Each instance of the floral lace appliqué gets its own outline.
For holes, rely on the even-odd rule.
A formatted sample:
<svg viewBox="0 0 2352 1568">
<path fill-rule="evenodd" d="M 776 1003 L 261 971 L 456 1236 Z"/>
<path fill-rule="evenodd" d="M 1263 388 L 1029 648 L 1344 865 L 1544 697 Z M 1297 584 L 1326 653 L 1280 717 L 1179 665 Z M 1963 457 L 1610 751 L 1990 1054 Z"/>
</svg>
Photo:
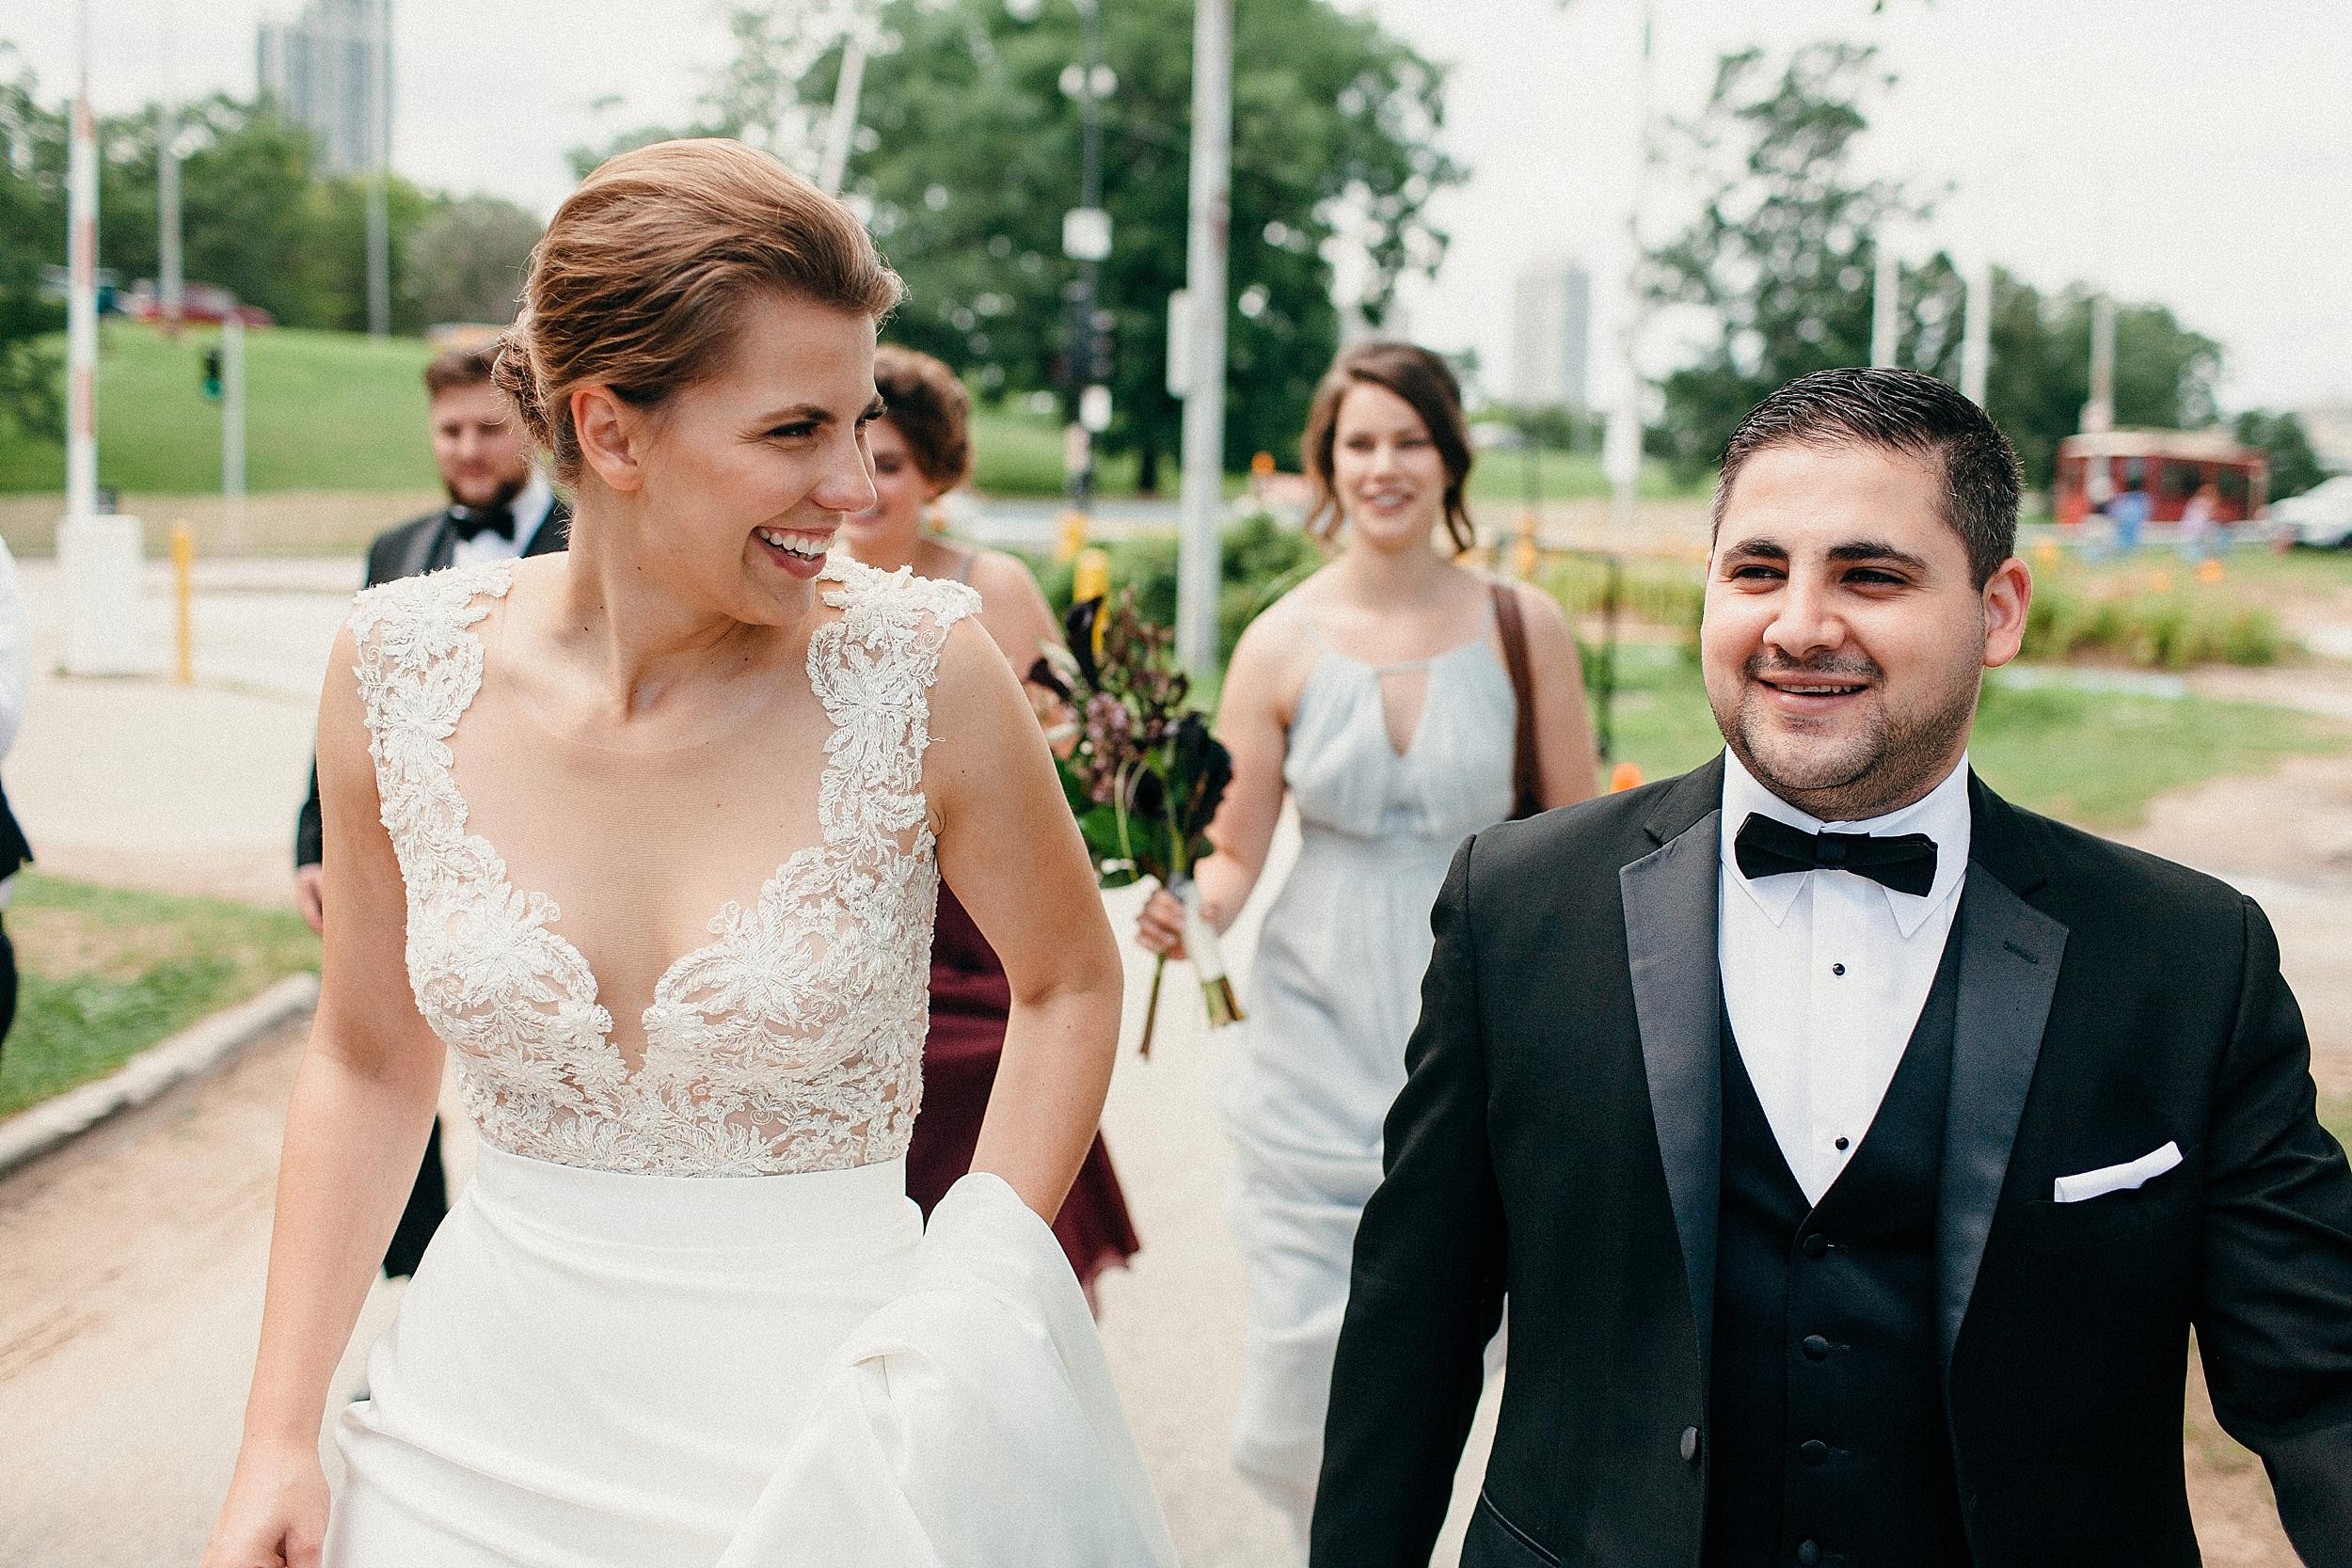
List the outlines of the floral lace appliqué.
<svg viewBox="0 0 2352 1568">
<path fill-rule="evenodd" d="M 483 682 L 484 650 L 472 628 L 511 585 L 513 562 L 496 562 L 401 580 L 363 592 L 350 618 L 383 817 L 405 878 L 407 910 L 406 962 L 421 1016 L 456 1054 L 466 1103 L 480 1133 L 497 1148 L 550 1162 L 650 1175 L 753 1175 L 850 1167 L 903 1155 L 920 1099 L 929 954 L 938 879 L 921 784 L 931 683 L 948 627 L 979 606 L 970 588 L 837 562 L 827 566 L 825 602 L 843 613 L 812 637 L 806 673 L 834 727 L 818 794 L 820 839 L 777 866 L 749 908 L 731 902 L 710 921 L 713 942 L 678 958 L 661 977 L 643 1016 L 646 1051 L 634 1072 L 627 1068 L 587 962 L 553 927 L 561 911 L 544 895 L 515 890 L 493 846 L 469 832 L 448 741 Z"/>
</svg>

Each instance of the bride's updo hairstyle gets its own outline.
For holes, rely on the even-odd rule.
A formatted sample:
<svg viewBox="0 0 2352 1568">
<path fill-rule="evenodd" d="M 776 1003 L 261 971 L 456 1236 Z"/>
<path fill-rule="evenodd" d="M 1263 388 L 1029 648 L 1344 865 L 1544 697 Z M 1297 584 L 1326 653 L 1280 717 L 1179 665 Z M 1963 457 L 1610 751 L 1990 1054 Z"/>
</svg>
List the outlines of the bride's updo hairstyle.
<svg viewBox="0 0 2352 1568">
<path fill-rule="evenodd" d="M 1417 345 L 1390 341 L 1366 341 L 1342 352 L 1316 388 L 1302 441 L 1303 458 L 1313 486 L 1313 506 L 1306 520 L 1307 532 L 1320 543 L 1329 544 L 1344 517 L 1334 482 L 1334 451 L 1338 417 L 1347 392 L 1359 385 L 1379 386 L 1408 403 L 1423 422 L 1441 460 L 1447 479 L 1442 506 L 1447 531 L 1457 551 L 1470 550 L 1475 540 L 1464 496 L 1473 455 L 1457 377 L 1441 357 Z"/>
<path fill-rule="evenodd" d="M 778 294 L 879 322 L 898 304 L 903 288 L 850 210 L 773 159 L 728 138 L 673 140 L 621 153 L 599 166 L 562 204 L 531 256 L 521 312 L 502 339 L 493 375 L 562 481 L 577 484 L 581 454 L 568 405 L 573 390 L 601 384 L 634 407 L 652 409 L 724 365 L 742 307 L 763 294 Z"/>
</svg>

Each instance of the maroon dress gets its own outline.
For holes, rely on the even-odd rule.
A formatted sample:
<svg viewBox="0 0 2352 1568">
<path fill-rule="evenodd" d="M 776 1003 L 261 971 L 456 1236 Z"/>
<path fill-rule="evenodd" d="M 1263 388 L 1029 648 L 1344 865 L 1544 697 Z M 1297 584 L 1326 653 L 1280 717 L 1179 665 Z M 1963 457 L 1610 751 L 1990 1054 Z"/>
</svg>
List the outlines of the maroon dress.
<svg viewBox="0 0 2352 1568">
<path fill-rule="evenodd" d="M 927 1215 L 953 1183 L 969 1170 L 1001 1053 L 1010 1004 L 1009 985 L 997 957 L 945 882 L 939 888 L 930 965 L 930 1025 L 923 1058 L 923 1096 L 907 1157 L 907 1189 Z M 1099 1132 L 1053 1227 L 1080 1282 L 1089 1285 L 1104 1267 L 1123 1263 L 1140 1247 L 1104 1144 Z"/>
</svg>

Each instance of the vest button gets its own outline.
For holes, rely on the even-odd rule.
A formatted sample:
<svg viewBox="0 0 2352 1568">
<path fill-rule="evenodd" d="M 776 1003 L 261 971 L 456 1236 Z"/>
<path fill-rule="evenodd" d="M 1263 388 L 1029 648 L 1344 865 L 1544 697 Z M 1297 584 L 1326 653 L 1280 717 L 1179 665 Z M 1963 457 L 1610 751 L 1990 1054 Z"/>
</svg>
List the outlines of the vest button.
<svg viewBox="0 0 2352 1568">
<path fill-rule="evenodd" d="M 1820 1465 L 1830 1456 L 1830 1446 L 1819 1439 L 1806 1440 L 1799 1446 L 1799 1454 L 1807 1465 Z"/>
<path fill-rule="evenodd" d="M 1821 1558 L 1821 1551 L 1817 1543 L 1809 1539 L 1800 1543 L 1795 1551 L 1796 1561 L 1804 1568 L 1816 1568 Z"/>
<path fill-rule="evenodd" d="M 1821 1335 L 1814 1334 L 1804 1337 L 1800 1346 L 1807 1359 L 1818 1362 L 1826 1359 L 1832 1348 L 1831 1342 Z"/>
<path fill-rule="evenodd" d="M 1679 1454 L 1686 1463 L 1696 1464 L 1700 1449 L 1700 1434 L 1697 1427 L 1693 1426 L 1683 1429 L 1679 1440 Z"/>
<path fill-rule="evenodd" d="M 1825 1257 L 1830 1248 L 1830 1243 L 1825 1236 L 1818 1232 L 1805 1234 L 1802 1241 L 1801 1247 L 1805 1258 L 1816 1259 Z"/>
</svg>

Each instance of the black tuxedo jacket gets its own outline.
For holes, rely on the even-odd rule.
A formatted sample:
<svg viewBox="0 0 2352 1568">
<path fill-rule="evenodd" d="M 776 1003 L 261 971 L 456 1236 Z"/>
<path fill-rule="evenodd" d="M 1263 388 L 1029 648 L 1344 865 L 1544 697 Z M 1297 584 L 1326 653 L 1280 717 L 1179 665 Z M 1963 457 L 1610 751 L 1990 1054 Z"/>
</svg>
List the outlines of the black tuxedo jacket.
<svg viewBox="0 0 2352 1568">
<path fill-rule="evenodd" d="M 2222 1424 L 2265 1460 L 2288 1530 L 2312 1568 L 2352 1566 L 2352 1173 L 2316 1117 L 2306 1035 L 2261 911 L 2222 883 L 2016 809 L 1971 780 L 1972 852 L 1959 911 L 1960 995 L 1936 1221 L 1938 1340 L 1949 1436 L 1972 1556 L 1980 1568 L 2161 1568 L 2199 1561 L 2182 1476 L 2183 1383 L 2192 1326 Z M 1708 1455 L 1706 1428 L 1720 1155 L 1718 885 L 1723 764 L 1484 832 L 1458 851 L 1433 914 L 1437 942 L 1403 1090 L 1386 1124 L 1386 1179 L 1364 1212 L 1337 1359 L 1312 1538 L 1314 1568 L 1426 1565 L 1482 1382 L 1481 1352 L 1507 1295 L 1512 1329 L 1497 1439 L 1462 1561 L 1476 1568 L 1692 1568 L 1700 1559 Z M 2172 1141 L 2183 1161 L 2139 1188 L 2071 1204 L 2053 1202 L 2055 1180 L 2137 1159 Z"/>
<path fill-rule="evenodd" d="M 446 508 L 385 531 L 371 545 L 367 558 L 365 588 L 441 569 L 452 563 L 456 537 Z M 319 863 L 322 859 L 321 805 L 314 762 L 306 800 L 298 815 L 295 846 L 295 867 Z M 559 497 L 523 551 L 525 558 L 568 549 L 569 508 Z"/>
</svg>

